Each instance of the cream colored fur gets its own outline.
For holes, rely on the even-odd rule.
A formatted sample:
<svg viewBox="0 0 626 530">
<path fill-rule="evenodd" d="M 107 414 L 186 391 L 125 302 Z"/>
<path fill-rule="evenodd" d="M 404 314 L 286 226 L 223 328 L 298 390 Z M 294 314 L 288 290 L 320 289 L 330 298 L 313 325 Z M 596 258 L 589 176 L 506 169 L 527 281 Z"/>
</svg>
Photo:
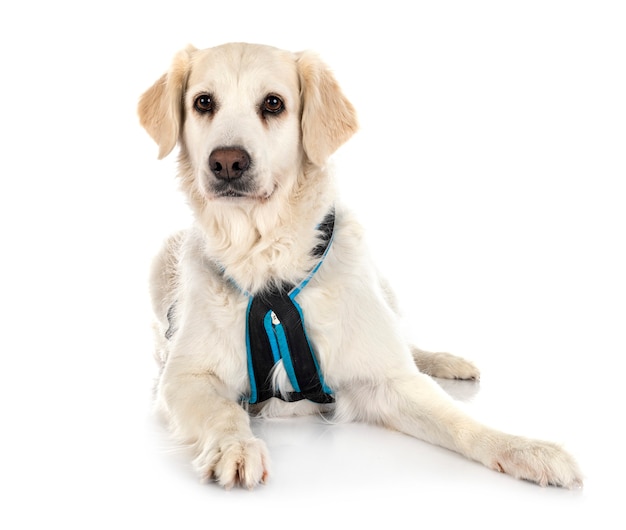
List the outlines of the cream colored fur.
<svg viewBox="0 0 626 530">
<path fill-rule="evenodd" d="M 470 419 L 430 377 L 477 379 L 480 375 L 472 363 L 449 354 L 424 352 L 407 344 L 400 330 L 391 291 L 379 277 L 365 247 L 360 225 L 338 200 L 327 165 L 328 157 L 358 129 L 355 112 L 327 67 L 313 53 L 293 53 L 259 45 L 231 44 L 203 50 L 190 47 L 177 54 L 170 69 L 140 98 L 139 120 L 158 145 L 160 159 L 179 146 L 179 177 L 196 219 L 192 227 L 169 238 L 153 264 L 151 291 L 156 319 L 157 358 L 162 367 L 156 391 L 158 405 L 176 436 L 193 447 L 199 474 L 228 488 L 238 484 L 250 488 L 268 479 L 270 461 L 266 445 L 251 432 L 248 410 L 240 403 L 249 390 L 246 361 L 245 318 L 248 299 L 242 290 L 254 293 L 281 281 L 299 283 L 315 263 L 310 253 L 320 237 L 316 227 L 333 206 L 337 209 L 334 242 L 323 265 L 298 297 L 325 380 L 335 393 L 334 416 L 339 420 L 364 421 L 394 429 L 458 452 L 491 468 L 538 483 L 572 487 L 581 484 L 581 475 L 573 458 L 555 444 L 506 434 Z M 214 149 L 234 146 L 245 149 L 252 161 L 246 173 L 251 182 L 242 197 L 220 197 L 208 161 Z M 309 402 L 286 403 L 273 398 L 258 408 L 263 415 L 319 412 L 320 407 Z M 268 94 L 282 98 L 284 111 L 276 115 L 266 115 L 261 109 Z M 198 94 L 209 95 L 216 104 L 210 113 L 201 113 L 193 107 Z M 289 383 L 280 366 L 275 376 L 282 388 Z M 171 324 L 175 330 L 170 340 L 164 337 Z"/>
</svg>

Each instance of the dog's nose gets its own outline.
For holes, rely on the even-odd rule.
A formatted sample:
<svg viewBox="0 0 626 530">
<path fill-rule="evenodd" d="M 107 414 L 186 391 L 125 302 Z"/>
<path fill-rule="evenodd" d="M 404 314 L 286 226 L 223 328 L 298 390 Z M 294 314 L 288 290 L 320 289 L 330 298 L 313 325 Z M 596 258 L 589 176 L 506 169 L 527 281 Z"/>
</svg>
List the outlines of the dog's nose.
<svg viewBox="0 0 626 530">
<path fill-rule="evenodd" d="M 234 148 L 222 148 L 216 149 L 210 154 L 209 161 L 210 170 L 218 179 L 225 180 L 231 180 L 240 178 L 250 165 L 250 156 L 244 149 L 232 147 Z"/>
</svg>

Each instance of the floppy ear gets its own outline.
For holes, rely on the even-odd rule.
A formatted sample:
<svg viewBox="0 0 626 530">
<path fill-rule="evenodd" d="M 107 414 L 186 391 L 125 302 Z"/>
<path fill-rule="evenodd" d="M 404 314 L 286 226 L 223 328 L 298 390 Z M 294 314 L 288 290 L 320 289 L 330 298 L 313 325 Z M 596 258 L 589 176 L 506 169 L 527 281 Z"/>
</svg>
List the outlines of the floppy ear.
<svg viewBox="0 0 626 530">
<path fill-rule="evenodd" d="M 328 157 L 355 133 L 358 127 L 355 109 L 342 92 L 330 69 L 314 54 L 310 52 L 302 52 L 296 55 L 301 88 L 302 112 L 301 120 L 302 140 L 304 150 L 311 161 L 318 166 L 324 165 Z"/>
<path fill-rule="evenodd" d="M 159 160 L 171 153 L 177 142 L 182 120 L 182 101 L 189 70 L 191 55 L 196 49 L 192 46 L 188 46 L 174 57 L 170 70 L 154 83 L 139 99 L 138 112 L 141 124 L 159 146 Z"/>
</svg>

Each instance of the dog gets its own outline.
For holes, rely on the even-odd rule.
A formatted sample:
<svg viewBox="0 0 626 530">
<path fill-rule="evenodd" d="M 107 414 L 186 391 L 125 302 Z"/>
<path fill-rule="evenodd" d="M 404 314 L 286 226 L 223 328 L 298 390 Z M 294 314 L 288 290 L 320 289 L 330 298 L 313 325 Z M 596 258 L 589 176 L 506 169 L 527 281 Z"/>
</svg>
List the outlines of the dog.
<svg viewBox="0 0 626 530">
<path fill-rule="evenodd" d="M 169 70 L 140 97 L 138 111 L 140 122 L 158 146 L 160 159 L 179 147 L 178 176 L 195 218 L 192 227 L 169 237 L 155 259 L 150 276 L 150 292 L 155 315 L 156 355 L 160 368 L 154 399 L 175 437 L 193 448 L 195 467 L 203 479 L 225 486 L 253 488 L 269 479 L 270 463 L 267 447 L 251 430 L 250 415 L 272 416 L 324 413 L 339 421 L 362 421 L 396 430 L 459 453 L 494 470 L 543 485 L 571 488 L 582 486 L 582 475 L 574 458 L 556 444 L 509 434 L 481 424 L 459 408 L 431 377 L 476 380 L 480 373 L 472 363 L 451 354 L 425 352 L 407 343 L 401 332 L 394 295 L 369 258 L 360 224 L 337 197 L 328 158 L 356 132 L 358 126 L 355 109 L 324 62 L 313 52 L 294 53 L 263 45 L 232 43 L 206 49 L 190 46 L 176 54 Z"/>
</svg>

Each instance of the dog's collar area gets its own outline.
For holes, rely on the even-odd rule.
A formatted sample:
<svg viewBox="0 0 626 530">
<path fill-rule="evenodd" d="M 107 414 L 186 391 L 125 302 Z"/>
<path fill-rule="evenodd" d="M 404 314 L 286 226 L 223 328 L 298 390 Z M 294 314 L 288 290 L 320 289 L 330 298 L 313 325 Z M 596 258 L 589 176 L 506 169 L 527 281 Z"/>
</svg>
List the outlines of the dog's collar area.
<svg viewBox="0 0 626 530">
<path fill-rule="evenodd" d="M 334 233 L 335 211 L 333 207 L 316 228 L 321 232 L 320 242 L 311 250 L 311 255 L 319 260 L 315 266 L 310 271 L 305 279 L 296 286 L 288 282 L 276 282 L 271 284 L 262 291 L 289 291 L 294 288 L 301 290 L 315 273 L 323 261 L 328 250 Z M 225 268 L 221 263 L 214 259 L 208 258 L 205 263 L 205 266 L 223 277 L 225 281 L 238 291 L 250 297 L 255 295 L 243 288 L 233 279 L 226 274 Z M 172 306 L 168 314 L 168 319 L 171 323 L 170 314 L 173 310 Z"/>
<path fill-rule="evenodd" d="M 330 243 L 334 232 L 335 214 L 334 208 L 324 217 L 322 222 L 318 225 L 318 230 L 323 234 L 320 243 L 312 250 L 312 256 L 320 258 L 324 257 L 326 252 L 330 246 Z"/>
<path fill-rule="evenodd" d="M 297 296 L 321 266 L 331 246 L 334 232 L 335 215 L 333 209 L 317 228 L 322 232 L 322 240 L 312 251 L 312 255 L 320 259 L 304 280 L 297 285 L 283 285 L 280 289 L 266 290 L 253 296 L 249 295 L 246 324 L 246 339 L 250 393 L 244 400 L 252 404 L 259 403 L 274 397 L 287 401 L 296 401 L 306 399 L 317 403 L 326 404 L 334 402 L 332 391 L 326 386 L 313 348 L 306 333 L 304 316 L 301 308 L 296 301 Z M 274 368 L 281 361 L 294 391 L 282 392 L 273 386 L 271 374 Z"/>
</svg>

